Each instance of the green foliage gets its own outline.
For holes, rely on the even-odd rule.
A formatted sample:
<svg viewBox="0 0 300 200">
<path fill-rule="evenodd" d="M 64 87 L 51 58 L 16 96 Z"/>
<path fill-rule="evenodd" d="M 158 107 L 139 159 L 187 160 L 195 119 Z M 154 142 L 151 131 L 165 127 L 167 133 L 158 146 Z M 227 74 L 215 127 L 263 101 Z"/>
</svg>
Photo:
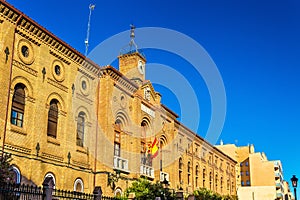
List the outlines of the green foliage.
<svg viewBox="0 0 300 200">
<path fill-rule="evenodd" d="M 154 183 L 154 184 L 145 179 L 140 179 L 138 180 L 133 182 L 131 187 L 128 188 L 125 192 L 125 196 L 128 196 L 130 192 L 131 193 L 135 193 L 135 199 L 138 200 L 150 199 L 155 199 L 155 197 L 161 197 L 161 199 L 164 199 L 165 197 L 169 200 L 175 200 L 175 198 L 170 190 L 164 188 L 162 184 L 159 182 Z"/>
<path fill-rule="evenodd" d="M 199 189 L 194 191 L 194 193 L 196 200 L 237 200 L 239 199 L 235 196 L 225 195 L 221 195 L 205 188 L 201 188 Z"/>
<path fill-rule="evenodd" d="M 12 168 L 10 164 L 10 163 L 12 159 L 10 154 L 4 154 L 6 153 L 2 154 L 2 156 L 0 156 L 0 184 L 4 183 L 9 182 L 12 180 L 13 174 L 11 168 Z"/>
</svg>

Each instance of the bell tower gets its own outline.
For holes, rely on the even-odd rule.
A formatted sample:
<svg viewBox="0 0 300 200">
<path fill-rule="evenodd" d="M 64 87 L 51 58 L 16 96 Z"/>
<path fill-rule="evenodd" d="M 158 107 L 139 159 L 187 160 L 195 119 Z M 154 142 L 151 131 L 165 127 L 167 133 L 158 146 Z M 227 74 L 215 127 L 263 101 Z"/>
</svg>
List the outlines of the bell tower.
<svg viewBox="0 0 300 200">
<path fill-rule="evenodd" d="M 135 36 L 135 28 L 132 24 L 131 26 L 130 37 L 131 39 L 129 45 L 128 45 L 124 48 L 123 48 L 118 57 L 119 61 L 119 71 L 123 74 L 128 78 L 135 82 L 139 85 L 145 80 L 145 68 L 146 60 L 144 56 L 140 53 L 136 44 L 134 40 Z"/>
</svg>

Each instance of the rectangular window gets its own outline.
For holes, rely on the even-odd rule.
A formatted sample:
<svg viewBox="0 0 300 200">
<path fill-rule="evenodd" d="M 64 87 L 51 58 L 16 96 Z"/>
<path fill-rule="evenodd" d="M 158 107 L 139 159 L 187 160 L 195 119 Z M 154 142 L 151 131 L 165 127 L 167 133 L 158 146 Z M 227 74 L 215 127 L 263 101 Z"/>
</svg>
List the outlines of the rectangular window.
<svg viewBox="0 0 300 200">
<path fill-rule="evenodd" d="M 250 164 L 247 162 L 245 162 L 245 166 L 248 166 Z"/>
<path fill-rule="evenodd" d="M 114 155 L 120 157 L 120 144 L 115 142 L 114 145 Z"/>
<path fill-rule="evenodd" d="M 244 181 L 241 181 L 241 185 L 244 186 Z"/>
<path fill-rule="evenodd" d="M 246 171 L 246 176 L 249 176 L 249 171 Z"/>
</svg>

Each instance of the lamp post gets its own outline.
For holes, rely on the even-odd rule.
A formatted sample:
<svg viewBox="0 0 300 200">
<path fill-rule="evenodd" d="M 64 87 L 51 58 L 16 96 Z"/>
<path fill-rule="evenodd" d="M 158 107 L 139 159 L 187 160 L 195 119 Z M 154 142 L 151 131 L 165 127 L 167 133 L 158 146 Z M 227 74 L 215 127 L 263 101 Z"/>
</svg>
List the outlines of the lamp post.
<svg viewBox="0 0 300 200">
<path fill-rule="evenodd" d="M 168 189 L 168 186 L 169 182 L 166 178 L 166 177 L 165 175 L 163 182 L 162 183 L 164 186 L 164 199 L 166 200 L 166 193 Z"/>
<path fill-rule="evenodd" d="M 292 185 L 294 188 L 294 192 L 295 200 L 297 200 L 297 196 L 296 192 L 298 177 L 297 179 L 295 175 L 293 175 L 292 179 L 291 177 Z"/>
</svg>

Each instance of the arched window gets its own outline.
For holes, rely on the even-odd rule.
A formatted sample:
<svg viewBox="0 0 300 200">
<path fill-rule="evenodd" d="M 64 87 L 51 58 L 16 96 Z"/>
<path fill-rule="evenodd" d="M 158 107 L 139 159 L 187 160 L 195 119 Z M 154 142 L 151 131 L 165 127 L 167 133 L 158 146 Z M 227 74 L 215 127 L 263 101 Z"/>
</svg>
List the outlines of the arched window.
<svg viewBox="0 0 300 200">
<path fill-rule="evenodd" d="M 24 116 L 25 104 L 25 89 L 24 91 L 25 86 L 24 85 L 19 83 L 15 86 L 14 91 L 12 102 L 11 115 L 11 123 L 19 127 L 23 127 Z"/>
<path fill-rule="evenodd" d="M 14 166 L 12 168 L 12 173 L 13 171 L 12 177 L 13 183 L 20 184 L 21 180 L 21 174 L 18 168 Z"/>
<path fill-rule="evenodd" d="M 122 189 L 121 188 L 117 188 L 114 192 L 114 196 L 117 197 L 119 197 L 119 199 L 122 195 Z"/>
<path fill-rule="evenodd" d="M 80 112 L 78 115 L 77 122 L 77 131 L 76 144 L 79 146 L 83 147 L 84 138 L 85 124 L 85 120 L 86 116 L 84 112 Z"/>
<path fill-rule="evenodd" d="M 179 180 L 180 184 L 182 181 L 182 177 L 183 165 L 182 158 L 179 158 Z"/>
<path fill-rule="evenodd" d="M 202 173 L 203 177 L 203 189 L 205 187 L 205 183 L 206 173 L 206 169 L 204 167 L 203 171 L 203 175 Z"/>
<path fill-rule="evenodd" d="M 215 177 L 215 191 L 219 190 L 218 189 L 218 174 L 216 174 Z"/>
<path fill-rule="evenodd" d="M 143 120 L 141 123 L 141 130 L 142 138 L 146 138 L 147 134 L 148 124 L 147 122 Z"/>
<path fill-rule="evenodd" d="M 210 190 L 212 190 L 212 181 L 213 177 L 212 176 L 212 172 L 209 173 L 209 178 Z"/>
<path fill-rule="evenodd" d="M 190 184 L 191 170 L 191 164 L 189 160 L 188 165 L 188 178 L 187 176 L 188 180 L 187 179 L 188 183 L 189 184 Z"/>
<path fill-rule="evenodd" d="M 221 194 L 223 191 L 223 177 L 221 175 L 220 182 Z"/>
<path fill-rule="evenodd" d="M 84 185 L 82 179 L 78 178 L 77 178 L 74 183 L 74 191 L 79 192 L 84 192 Z"/>
<path fill-rule="evenodd" d="M 48 121 L 47 132 L 47 136 L 53 137 L 56 138 L 57 134 L 57 130 L 58 114 L 58 101 L 56 99 L 52 99 L 50 103 L 50 107 L 48 113 Z"/>
<path fill-rule="evenodd" d="M 56 184 L 56 182 L 54 174 L 50 172 L 49 172 L 45 175 L 44 179 L 48 178 L 46 177 L 51 177 L 53 181 L 54 187 L 52 188 L 55 188 Z"/>
<path fill-rule="evenodd" d="M 198 179 L 199 171 L 199 167 L 197 163 L 195 170 L 195 184 L 197 188 L 198 186 Z"/>
</svg>

